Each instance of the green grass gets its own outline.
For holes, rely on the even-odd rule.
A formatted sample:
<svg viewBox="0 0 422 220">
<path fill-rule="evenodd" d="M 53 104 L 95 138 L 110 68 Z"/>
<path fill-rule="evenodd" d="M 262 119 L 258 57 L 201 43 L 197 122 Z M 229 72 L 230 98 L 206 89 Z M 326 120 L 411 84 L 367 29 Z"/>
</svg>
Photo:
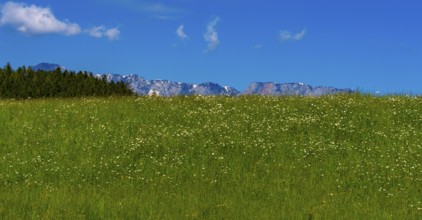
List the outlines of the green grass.
<svg viewBox="0 0 422 220">
<path fill-rule="evenodd" d="M 341 95 L 316 98 L 286 97 L 195 97 L 155 98 L 143 97 L 28 100 L 24 101 L 0 100 L 0 219 L 237 219 L 422 219 L 422 97 L 374 97 L 362 95 Z"/>
</svg>

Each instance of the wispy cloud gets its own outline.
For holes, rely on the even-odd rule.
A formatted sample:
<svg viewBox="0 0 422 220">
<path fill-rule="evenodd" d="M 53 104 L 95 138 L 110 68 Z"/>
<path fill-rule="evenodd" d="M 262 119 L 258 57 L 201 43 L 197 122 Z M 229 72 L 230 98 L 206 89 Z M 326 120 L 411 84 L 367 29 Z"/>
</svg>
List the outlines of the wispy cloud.
<svg viewBox="0 0 422 220">
<path fill-rule="evenodd" d="M 257 44 L 253 47 L 256 49 L 262 49 L 264 45 L 262 44 Z"/>
<path fill-rule="evenodd" d="M 181 18 L 181 16 L 177 16 L 163 15 L 152 15 L 151 18 L 153 18 L 164 21 L 173 20 L 175 20 Z"/>
<path fill-rule="evenodd" d="M 70 36 L 86 33 L 91 36 L 97 38 L 107 37 L 110 40 L 116 40 L 119 38 L 120 32 L 117 28 L 107 29 L 103 25 L 86 30 L 83 33 L 80 26 L 76 23 L 72 23 L 66 20 L 63 21 L 56 18 L 51 9 L 51 8 L 25 4 L 26 3 L 18 3 L 10 1 L 2 5 L 1 9 L 0 26 L 11 26 L 19 32 L 30 35 L 60 34 Z"/>
<path fill-rule="evenodd" d="M 141 3 L 140 6 L 143 10 L 158 13 L 172 13 L 179 12 L 182 10 L 180 9 L 179 9 L 165 5 L 161 3 Z"/>
<path fill-rule="evenodd" d="M 207 30 L 204 36 L 205 41 L 208 43 L 207 50 L 206 48 L 205 52 L 212 52 L 216 50 L 220 44 L 220 42 L 217 30 L 216 29 L 218 22 L 219 24 L 220 19 L 221 18 L 217 17 L 215 19 L 210 22 L 207 26 Z"/>
<path fill-rule="evenodd" d="M 303 39 L 306 34 L 306 29 L 303 29 L 302 31 L 296 34 L 293 34 L 289 31 L 280 31 L 279 36 L 280 40 L 283 41 L 299 41 Z"/>
<path fill-rule="evenodd" d="M 180 40 L 184 41 L 184 40 L 188 39 L 188 35 L 187 35 L 184 30 L 184 26 L 183 24 L 179 26 L 176 31 L 177 36 L 181 39 Z"/>
<path fill-rule="evenodd" d="M 180 15 L 184 13 L 185 10 L 173 6 L 167 3 L 161 3 L 156 1 L 144 0 L 104 0 L 104 2 L 107 2 L 119 7 L 123 7 L 128 10 L 132 10 L 140 12 L 149 17 L 154 18 L 160 20 L 172 20 L 180 18 Z"/>
<path fill-rule="evenodd" d="M 114 40 L 118 40 L 120 36 L 120 30 L 116 28 L 114 28 L 106 30 L 105 35 L 110 41 Z"/>
<path fill-rule="evenodd" d="M 163 3 L 141 3 L 141 5 L 139 6 L 141 10 L 149 14 L 152 14 L 151 17 L 156 19 L 165 21 L 168 20 L 173 20 L 178 19 L 182 16 L 179 15 L 184 11 L 181 9 L 177 8 L 162 4 Z"/>
<path fill-rule="evenodd" d="M 94 27 L 90 29 L 87 29 L 86 31 L 90 36 L 98 38 L 102 38 L 104 33 L 105 27 L 103 26 L 96 26 L 98 27 Z"/>
<path fill-rule="evenodd" d="M 13 27 L 18 31 L 27 34 L 31 35 L 48 34 L 54 34 L 75 35 L 80 33 L 81 29 L 78 24 L 65 21 L 61 21 L 56 18 L 52 12 L 50 8 L 45 8 L 34 5 L 29 5 L 22 3 L 17 3 L 9 1 L 5 3 L 1 9 L 1 14 L 0 25 L 9 25 Z"/>
<path fill-rule="evenodd" d="M 100 38 L 107 37 L 110 41 L 119 39 L 120 33 L 119 29 L 118 28 L 114 28 L 108 29 L 106 27 L 102 26 L 97 26 L 90 29 L 87 29 L 86 32 L 87 33 L 91 36 L 96 38 Z"/>
</svg>

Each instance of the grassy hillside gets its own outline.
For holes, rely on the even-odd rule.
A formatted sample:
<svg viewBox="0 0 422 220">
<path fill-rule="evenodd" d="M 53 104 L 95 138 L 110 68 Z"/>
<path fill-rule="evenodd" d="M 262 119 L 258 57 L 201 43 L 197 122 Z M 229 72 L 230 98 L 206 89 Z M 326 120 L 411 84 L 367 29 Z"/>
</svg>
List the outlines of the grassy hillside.
<svg viewBox="0 0 422 220">
<path fill-rule="evenodd" d="M 398 97 L 374 97 L 358 95 L 311 98 L 287 97 L 181 97 L 171 98 L 147 97 L 72 99 L 51 99 L 22 101 L 0 100 L 0 219 L 63 218 L 115 219 L 120 218 L 155 219 L 422 219 L 422 98 Z"/>
</svg>

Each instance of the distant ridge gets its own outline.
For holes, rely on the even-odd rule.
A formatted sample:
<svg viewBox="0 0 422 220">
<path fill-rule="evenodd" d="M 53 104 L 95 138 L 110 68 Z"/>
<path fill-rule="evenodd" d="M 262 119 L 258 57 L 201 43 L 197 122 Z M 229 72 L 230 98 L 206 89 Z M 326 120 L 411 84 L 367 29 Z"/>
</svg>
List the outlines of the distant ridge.
<svg viewBox="0 0 422 220">
<path fill-rule="evenodd" d="M 321 86 L 315 87 L 302 83 L 285 83 L 281 84 L 272 82 L 257 82 L 250 84 L 248 88 L 242 94 L 249 95 L 261 95 L 284 96 L 319 96 L 332 94 L 343 93 L 353 93 L 354 91 L 350 89 L 339 89 L 332 87 L 325 87 Z"/>
<path fill-rule="evenodd" d="M 301 83 L 286 83 L 282 84 L 270 82 L 257 82 L 250 84 L 246 90 L 242 93 L 230 86 L 221 86 L 218 84 L 210 82 L 198 84 L 192 84 L 180 82 L 176 82 L 165 80 L 147 80 L 140 76 L 136 75 L 128 75 L 106 74 L 107 80 L 116 82 L 121 81 L 126 82 L 134 92 L 140 95 L 147 95 L 155 92 L 162 96 L 193 95 L 224 95 L 228 96 L 245 95 L 258 95 L 281 96 L 318 96 L 342 93 L 354 93 L 354 91 L 350 89 L 339 89 L 332 87 L 322 87 L 324 86 L 313 87 L 309 85 Z M 98 77 L 102 77 L 102 75 L 97 75 Z"/>
<path fill-rule="evenodd" d="M 105 76 L 108 82 L 119 82 L 121 81 L 127 84 L 132 91 L 139 95 L 149 95 L 154 94 L 162 96 L 195 95 L 213 96 L 216 95 L 230 96 L 245 95 L 257 95 L 280 96 L 318 96 L 342 93 L 353 93 L 356 91 L 349 89 L 339 89 L 332 87 L 325 87 L 321 86 L 315 87 L 302 83 L 285 83 L 263 82 L 257 82 L 251 83 L 245 91 L 241 92 L 230 86 L 222 86 L 216 83 L 210 82 L 195 84 L 165 80 L 147 80 L 140 76 L 135 74 L 124 75 L 114 74 L 95 74 L 94 76 L 101 78 Z M 41 63 L 35 66 L 31 66 L 32 69 L 37 70 L 53 71 L 60 67 L 64 71 L 65 68 L 57 64 Z"/>
<path fill-rule="evenodd" d="M 30 66 L 30 68 L 36 71 L 39 70 L 50 71 L 54 71 L 58 68 L 59 68 L 63 71 L 67 69 L 66 68 L 58 64 L 45 63 L 41 63 L 35 66 Z"/>
<path fill-rule="evenodd" d="M 210 82 L 198 84 L 193 84 L 181 82 L 176 82 L 165 80 L 147 80 L 140 76 L 132 74 L 130 75 L 106 74 L 107 80 L 117 82 L 122 81 L 128 84 L 130 89 L 139 95 L 148 95 L 154 93 L 161 96 L 167 96 L 190 95 L 215 95 L 234 96 L 239 94 L 240 92 L 233 87 L 225 86 L 221 86 L 218 84 Z M 103 75 L 96 74 L 97 77 L 102 77 Z"/>
</svg>

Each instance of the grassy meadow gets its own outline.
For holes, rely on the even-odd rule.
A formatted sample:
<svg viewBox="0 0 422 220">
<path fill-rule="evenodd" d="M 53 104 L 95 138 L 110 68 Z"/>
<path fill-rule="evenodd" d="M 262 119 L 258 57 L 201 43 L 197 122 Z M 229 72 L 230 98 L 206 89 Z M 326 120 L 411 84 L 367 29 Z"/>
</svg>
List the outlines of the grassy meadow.
<svg viewBox="0 0 422 220">
<path fill-rule="evenodd" d="M 13 100 L 0 100 L 0 219 L 422 219 L 422 97 L 346 95 L 320 97 L 175 97 L 171 98 L 145 97 Z"/>
</svg>

